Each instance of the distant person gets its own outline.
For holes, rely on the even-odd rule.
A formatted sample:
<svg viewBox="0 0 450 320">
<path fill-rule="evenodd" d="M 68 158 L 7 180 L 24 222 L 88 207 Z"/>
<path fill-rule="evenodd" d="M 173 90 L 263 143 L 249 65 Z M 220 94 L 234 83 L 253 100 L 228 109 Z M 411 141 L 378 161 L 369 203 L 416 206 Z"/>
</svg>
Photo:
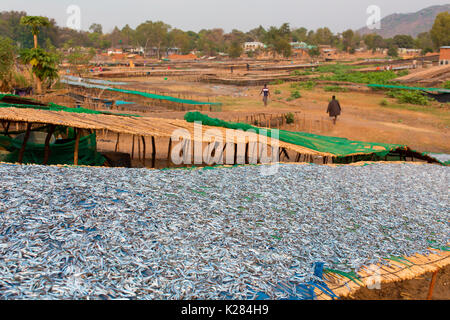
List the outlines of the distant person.
<svg viewBox="0 0 450 320">
<path fill-rule="evenodd" d="M 231 74 L 233 74 L 234 67 L 232 65 L 230 69 L 231 70 Z"/>
<path fill-rule="evenodd" d="M 247 71 L 250 71 L 250 66 L 247 62 L 246 67 L 247 67 Z"/>
<path fill-rule="evenodd" d="M 331 101 L 328 106 L 327 112 L 332 119 L 333 117 L 333 124 L 336 124 L 337 118 L 341 113 L 342 110 L 339 101 L 335 99 L 337 98 L 334 96 L 333 96 Z"/>
<path fill-rule="evenodd" d="M 267 85 L 266 83 L 261 91 L 260 95 L 263 94 L 263 101 L 265 106 L 269 105 L 268 104 L 268 99 L 270 96 L 270 92 L 268 88 L 267 89 Z"/>
</svg>

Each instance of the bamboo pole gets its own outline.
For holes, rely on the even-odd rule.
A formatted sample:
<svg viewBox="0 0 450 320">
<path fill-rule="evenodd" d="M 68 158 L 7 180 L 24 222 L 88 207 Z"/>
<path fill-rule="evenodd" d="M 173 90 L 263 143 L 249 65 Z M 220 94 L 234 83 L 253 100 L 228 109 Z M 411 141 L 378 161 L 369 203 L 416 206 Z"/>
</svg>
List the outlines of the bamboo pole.
<svg viewBox="0 0 450 320">
<path fill-rule="evenodd" d="M 115 147 L 115 152 L 118 152 L 119 148 L 120 134 L 119 132 L 117 135 L 117 139 Z"/>
<path fill-rule="evenodd" d="M 145 138 L 146 137 L 142 136 L 143 149 L 142 158 L 144 167 L 145 167 L 146 155 L 146 145 Z"/>
<path fill-rule="evenodd" d="M 132 161 L 134 159 L 135 143 L 135 135 L 132 135 L 132 148 L 131 157 Z"/>
<path fill-rule="evenodd" d="M 74 165 L 76 166 L 78 165 L 79 151 L 79 145 L 81 134 L 81 129 L 76 129 L 75 127 L 76 133 L 76 138 L 74 152 Z"/>
<path fill-rule="evenodd" d="M 172 144 L 172 140 L 170 137 L 169 141 L 168 152 L 168 166 L 172 165 L 171 164 L 171 160 Z"/>
<path fill-rule="evenodd" d="M 155 168 L 156 164 L 156 147 L 155 138 L 156 137 L 152 136 L 152 168 Z"/>
<path fill-rule="evenodd" d="M 427 300 L 432 300 L 432 297 L 433 293 L 437 278 L 437 275 L 439 270 L 437 270 L 433 273 L 432 277 L 428 293 L 427 298 Z"/>
<path fill-rule="evenodd" d="M 29 138 L 31 130 L 32 124 L 33 123 L 27 123 L 27 127 L 23 142 L 21 148 L 19 152 L 18 161 L 21 165 L 23 161 L 23 158 L 27 142 Z"/>
<path fill-rule="evenodd" d="M 45 143 L 44 156 L 43 165 L 47 165 L 49 159 L 50 153 L 50 145 L 49 145 L 51 137 L 53 134 L 55 130 L 55 125 L 51 125 L 49 129 L 49 131 L 46 137 Z"/>
</svg>

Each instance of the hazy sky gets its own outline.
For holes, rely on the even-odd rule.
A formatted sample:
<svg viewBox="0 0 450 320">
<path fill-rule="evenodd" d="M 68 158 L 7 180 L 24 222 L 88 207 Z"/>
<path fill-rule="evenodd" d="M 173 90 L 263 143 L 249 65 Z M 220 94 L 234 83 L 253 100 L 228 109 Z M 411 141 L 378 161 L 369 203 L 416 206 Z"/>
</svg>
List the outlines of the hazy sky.
<svg viewBox="0 0 450 320">
<path fill-rule="evenodd" d="M 395 13 L 405 13 L 414 12 L 429 6 L 449 3 L 449 0 L 301 0 L 0 0 L 0 11 L 7 10 L 25 11 L 30 15 L 44 15 L 55 19 L 60 26 L 66 26 L 68 16 L 66 12 L 68 5 L 78 5 L 81 10 L 81 27 L 86 31 L 93 22 L 102 24 L 105 32 L 110 32 L 116 24 L 121 29 L 126 23 L 135 28 L 139 23 L 149 20 L 155 21 L 160 20 L 180 29 L 197 31 L 217 27 L 230 31 L 234 28 L 247 31 L 260 25 L 266 27 L 274 25 L 278 26 L 285 22 L 289 22 L 292 27 L 304 27 L 311 29 L 327 26 L 334 32 L 340 32 L 349 28 L 356 29 L 365 26 L 368 16 L 366 10 L 369 5 L 379 5 L 382 17 Z"/>
</svg>

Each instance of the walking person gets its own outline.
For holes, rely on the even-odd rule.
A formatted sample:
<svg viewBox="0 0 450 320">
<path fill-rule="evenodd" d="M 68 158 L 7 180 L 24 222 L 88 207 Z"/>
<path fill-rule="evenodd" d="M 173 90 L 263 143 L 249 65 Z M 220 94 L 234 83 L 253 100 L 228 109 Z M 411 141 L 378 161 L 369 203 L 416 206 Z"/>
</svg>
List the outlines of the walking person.
<svg viewBox="0 0 450 320">
<path fill-rule="evenodd" d="M 263 94 L 263 98 L 264 106 L 267 106 L 268 104 L 268 99 L 270 96 L 270 92 L 268 88 L 267 89 L 267 84 L 265 84 L 263 89 L 261 90 L 260 95 Z"/>
<path fill-rule="evenodd" d="M 337 98 L 334 96 L 333 96 L 331 101 L 328 106 L 327 112 L 332 119 L 333 117 L 333 124 L 336 124 L 337 118 L 341 113 L 342 110 L 339 101 L 335 99 Z"/>
</svg>

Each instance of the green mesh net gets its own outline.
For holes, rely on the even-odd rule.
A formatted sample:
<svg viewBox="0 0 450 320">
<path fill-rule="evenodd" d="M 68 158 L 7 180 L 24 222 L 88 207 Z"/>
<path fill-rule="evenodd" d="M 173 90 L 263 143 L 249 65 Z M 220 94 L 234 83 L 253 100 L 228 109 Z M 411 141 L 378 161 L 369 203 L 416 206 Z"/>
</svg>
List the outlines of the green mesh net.
<svg viewBox="0 0 450 320">
<path fill-rule="evenodd" d="M 324 136 L 302 132 L 294 132 L 283 130 L 279 130 L 279 140 L 288 143 L 300 146 L 320 152 L 333 154 L 335 157 L 333 161 L 336 163 L 345 163 L 351 161 L 367 161 L 384 159 L 387 160 L 401 160 L 401 155 L 392 154 L 395 150 L 397 152 L 409 150 L 407 146 L 403 145 L 380 143 L 374 143 L 355 141 L 344 138 Z M 210 117 L 199 112 L 190 112 L 185 115 L 185 120 L 189 122 L 200 122 L 204 125 L 222 127 L 232 129 L 245 131 L 252 130 L 256 133 L 271 137 L 274 130 L 255 127 L 251 125 L 243 123 L 233 123 Z"/>
<path fill-rule="evenodd" d="M 50 153 L 47 165 L 74 165 L 75 135 L 73 129 L 65 127 L 57 127 L 55 132 L 65 132 L 68 139 L 61 140 L 49 145 L 50 149 Z M 94 133 L 80 138 L 79 145 L 78 165 L 95 166 L 103 166 L 106 160 L 101 154 L 96 151 L 96 134 Z M 22 144 L 22 140 L 4 135 L 0 135 L 0 161 L 14 163 L 18 162 L 19 154 Z M 27 142 L 22 163 L 27 164 L 44 164 L 45 144 Z M 48 132 L 48 126 L 33 129 L 34 132 Z M 9 134 L 21 134 L 25 131 L 12 132 Z"/>
</svg>

